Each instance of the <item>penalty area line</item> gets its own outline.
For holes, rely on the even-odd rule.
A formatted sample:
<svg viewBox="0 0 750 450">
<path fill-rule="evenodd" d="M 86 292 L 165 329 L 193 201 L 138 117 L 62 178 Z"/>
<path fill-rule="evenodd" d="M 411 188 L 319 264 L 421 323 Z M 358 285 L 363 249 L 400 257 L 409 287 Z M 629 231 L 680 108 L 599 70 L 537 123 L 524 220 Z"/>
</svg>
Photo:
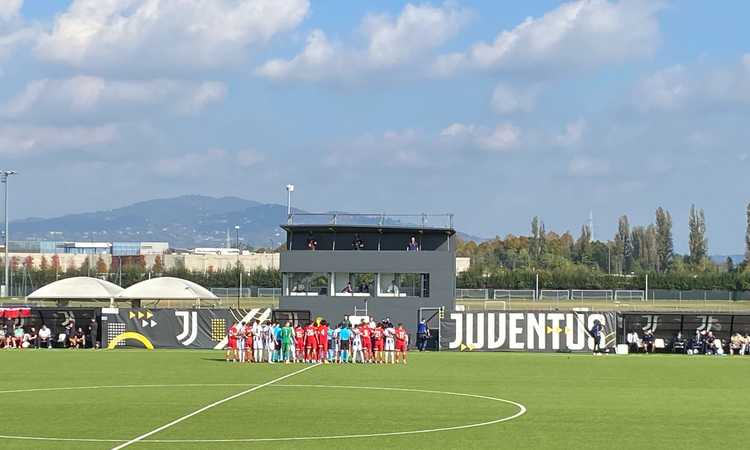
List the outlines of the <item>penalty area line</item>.
<svg viewBox="0 0 750 450">
<path fill-rule="evenodd" d="M 111 450 L 119 450 L 141 441 L 153 435 L 171 427 L 199 414 L 217 406 L 265 387 L 279 382 L 320 365 L 320 363 L 317 363 L 259 385 L 220 400 L 205 406 L 199 409 L 148 432 L 112 448 Z"/>
</svg>

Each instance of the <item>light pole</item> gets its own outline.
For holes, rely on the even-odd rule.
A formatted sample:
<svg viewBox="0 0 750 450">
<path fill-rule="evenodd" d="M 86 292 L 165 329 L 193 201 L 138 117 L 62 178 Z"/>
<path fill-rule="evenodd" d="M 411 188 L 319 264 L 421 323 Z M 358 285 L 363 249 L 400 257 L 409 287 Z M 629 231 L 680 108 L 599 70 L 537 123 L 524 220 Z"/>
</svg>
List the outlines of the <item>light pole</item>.
<svg viewBox="0 0 750 450">
<path fill-rule="evenodd" d="M 239 286 L 237 299 L 238 303 L 237 307 L 240 308 L 240 302 L 242 287 L 242 272 L 240 260 L 240 251 L 239 234 L 240 226 L 235 224 L 236 237 L 237 257 L 238 282 L 238 286 Z"/>
<path fill-rule="evenodd" d="M 290 225 L 292 221 L 291 202 L 291 194 L 294 190 L 294 185 L 290 184 L 286 184 L 286 188 L 288 195 L 287 207 L 288 213 L 288 222 Z"/>
<path fill-rule="evenodd" d="M 5 227 L 5 244 L 4 257 L 5 261 L 4 275 L 5 295 L 10 295 L 9 274 L 9 229 L 8 206 L 8 180 L 9 176 L 18 174 L 16 171 L 9 170 L 5 170 L 0 173 L 1 177 L 1 181 L 4 185 L 4 205 Z"/>
</svg>

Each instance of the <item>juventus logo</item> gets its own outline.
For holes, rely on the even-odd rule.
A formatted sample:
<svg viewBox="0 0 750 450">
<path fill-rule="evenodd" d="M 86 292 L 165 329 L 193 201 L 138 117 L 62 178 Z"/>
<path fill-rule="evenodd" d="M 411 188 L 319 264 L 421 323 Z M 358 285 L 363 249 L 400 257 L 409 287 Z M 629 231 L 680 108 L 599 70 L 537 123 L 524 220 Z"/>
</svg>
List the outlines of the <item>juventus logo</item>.
<svg viewBox="0 0 750 450">
<path fill-rule="evenodd" d="M 197 337 L 198 328 L 197 323 L 197 312 L 193 311 L 176 311 L 175 314 L 177 317 L 182 319 L 183 329 L 181 333 L 176 336 L 176 338 L 182 345 L 187 346 L 191 345 Z"/>
<path fill-rule="evenodd" d="M 645 332 L 650 330 L 652 332 L 656 332 L 659 322 L 659 315 L 643 315 L 642 317 L 646 319 L 646 324 L 641 329 Z"/>
</svg>

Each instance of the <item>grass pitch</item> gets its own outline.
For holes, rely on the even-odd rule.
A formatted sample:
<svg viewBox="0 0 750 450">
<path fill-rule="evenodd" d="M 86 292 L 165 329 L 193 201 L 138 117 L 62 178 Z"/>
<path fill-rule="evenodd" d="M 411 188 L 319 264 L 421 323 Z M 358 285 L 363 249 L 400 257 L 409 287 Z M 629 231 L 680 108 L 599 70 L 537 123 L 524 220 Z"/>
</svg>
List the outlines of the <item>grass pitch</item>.
<svg viewBox="0 0 750 450">
<path fill-rule="evenodd" d="M 408 366 L 353 365 L 317 366 L 212 407 L 127 447 L 148 449 L 263 448 L 488 448 L 529 449 L 552 448 L 706 448 L 746 448 L 748 441 L 746 420 L 750 396 L 747 386 L 750 358 L 691 357 L 668 355 L 604 356 L 549 354 L 475 353 L 412 353 Z M 0 351 L 4 377 L 0 381 L 0 399 L 5 407 L 0 432 L 0 448 L 79 449 L 110 449 L 217 402 L 303 369 L 306 365 L 256 365 L 225 363 L 220 352 L 179 350 L 49 351 Z M 477 427 L 471 426 L 517 416 L 520 407 L 491 398 L 510 400 L 524 405 L 528 412 L 510 420 Z M 19 440 L 7 436 L 44 437 L 62 440 Z M 450 430 L 391 435 L 381 434 L 440 429 Z M 368 437 L 330 438 L 348 435 L 380 435 Z"/>
</svg>

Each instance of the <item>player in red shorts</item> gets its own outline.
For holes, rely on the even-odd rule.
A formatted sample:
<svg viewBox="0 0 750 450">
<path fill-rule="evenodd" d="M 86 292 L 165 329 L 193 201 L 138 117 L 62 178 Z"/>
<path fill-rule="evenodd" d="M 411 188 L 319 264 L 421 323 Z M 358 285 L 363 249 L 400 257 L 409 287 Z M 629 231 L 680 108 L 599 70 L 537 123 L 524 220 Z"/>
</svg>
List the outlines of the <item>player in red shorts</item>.
<svg viewBox="0 0 750 450">
<path fill-rule="evenodd" d="M 294 362 L 303 361 L 305 358 L 305 331 L 303 327 L 298 324 L 294 329 L 295 349 Z"/>
<path fill-rule="evenodd" d="M 328 325 L 326 320 L 322 320 L 316 330 L 318 342 L 318 349 L 317 360 L 318 362 L 327 363 L 328 345 Z"/>
<path fill-rule="evenodd" d="M 372 355 L 372 351 L 373 349 L 371 335 L 372 335 L 372 331 L 368 323 L 363 319 L 359 328 L 360 332 L 360 337 L 363 350 L 364 356 L 365 361 L 370 363 L 373 362 Z"/>
<path fill-rule="evenodd" d="M 372 340 L 374 355 L 374 359 L 376 363 L 384 363 L 384 358 L 383 354 L 384 350 L 384 330 L 382 324 L 378 323 L 376 327 L 372 331 L 371 342 Z"/>
<path fill-rule="evenodd" d="M 227 329 L 227 337 L 228 341 L 226 354 L 225 359 L 227 362 L 232 361 L 237 361 L 237 324 L 234 324 Z"/>
<path fill-rule="evenodd" d="M 318 346 L 317 337 L 316 327 L 311 323 L 306 326 L 304 330 L 305 334 L 305 363 L 314 362 L 317 358 L 317 350 Z"/>
<path fill-rule="evenodd" d="M 248 323 L 243 326 L 242 331 L 245 337 L 245 353 L 246 357 L 245 362 L 253 362 L 253 338 L 252 325 Z"/>
<path fill-rule="evenodd" d="M 395 331 L 395 340 L 396 362 L 398 363 L 403 357 L 403 364 L 407 364 L 408 332 L 404 329 L 403 325 L 399 323 Z"/>
</svg>

